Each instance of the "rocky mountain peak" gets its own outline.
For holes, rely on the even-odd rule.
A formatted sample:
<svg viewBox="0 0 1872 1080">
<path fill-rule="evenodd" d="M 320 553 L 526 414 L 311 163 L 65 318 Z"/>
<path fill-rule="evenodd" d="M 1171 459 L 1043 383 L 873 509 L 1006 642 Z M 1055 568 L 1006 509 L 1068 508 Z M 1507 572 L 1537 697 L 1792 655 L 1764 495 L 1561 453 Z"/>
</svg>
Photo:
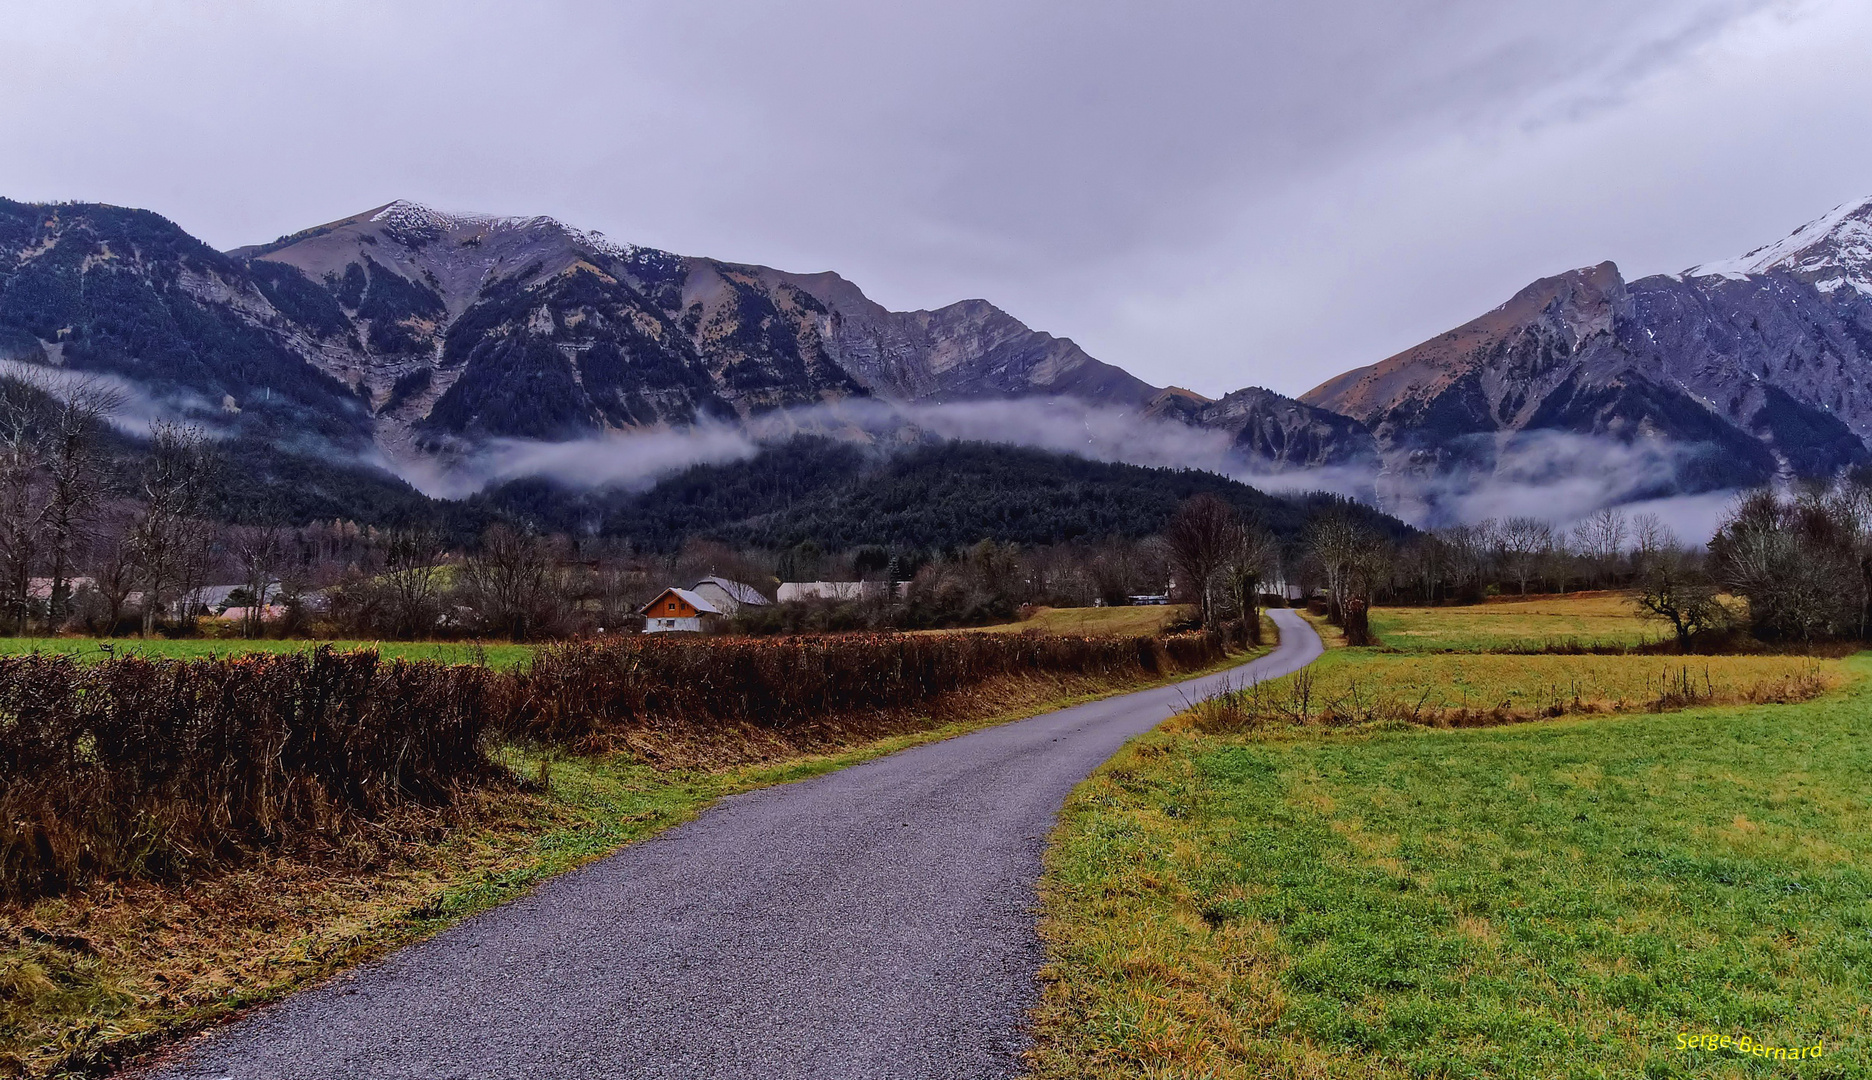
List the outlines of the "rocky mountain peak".
<svg viewBox="0 0 1872 1080">
<path fill-rule="evenodd" d="M 1617 266 L 1610 261 L 1537 280 L 1485 315 L 1376 364 L 1343 373 L 1300 396 L 1299 401 L 1356 418 L 1369 426 L 1411 402 L 1426 403 L 1489 368 L 1512 367 L 1517 380 L 1533 382 L 1550 373 L 1556 359 L 1573 355 L 1593 339 L 1612 334 L 1620 318 L 1630 314 L 1632 299 Z"/>
<path fill-rule="evenodd" d="M 1737 258 L 1700 265 L 1682 272 L 1688 278 L 1723 277 L 1734 281 L 1779 270 L 1794 275 L 1826 294 L 1847 287 L 1863 295 L 1872 296 L 1872 196 L 1834 208 L 1831 212 L 1802 226 L 1783 240 L 1755 249 Z"/>
<path fill-rule="evenodd" d="M 625 259 L 633 258 L 644 249 L 635 245 L 613 241 L 600 231 L 579 229 L 546 215 L 510 216 L 447 212 L 407 200 L 397 200 L 369 213 L 368 223 L 378 225 L 384 234 L 412 246 L 445 238 L 466 241 L 476 239 L 484 241 L 492 235 L 517 235 L 536 238 L 558 236 L 593 252 Z"/>
</svg>

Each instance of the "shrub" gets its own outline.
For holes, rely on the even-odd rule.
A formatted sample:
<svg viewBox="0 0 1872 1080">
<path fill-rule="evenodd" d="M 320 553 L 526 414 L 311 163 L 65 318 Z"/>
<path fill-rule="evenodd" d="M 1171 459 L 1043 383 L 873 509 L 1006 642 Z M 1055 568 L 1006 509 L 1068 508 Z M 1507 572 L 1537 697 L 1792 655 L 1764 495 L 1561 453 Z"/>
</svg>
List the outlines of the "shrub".
<svg viewBox="0 0 1872 1080">
<path fill-rule="evenodd" d="M 1157 675 L 1203 667 L 1224 656 L 1224 638 L 1210 634 L 1182 634 L 1163 637 L 1075 637 L 1032 634 L 870 634 L 765 638 L 691 638 L 672 635 L 628 636 L 567 642 L 542 648 L 528 671 L 515 675 L 505 721 L 509 735 L 548 744 L 580 744 L 619 724 L 677 722 L 708 725 L 745 725 L 782 730 L 858 713 L 923 708 L 948 693 L 1016 673 L 1097 676 Z"/>
<path fill-rule="evenodd" d="M 32 898 L 109 876 L 183 877 L 265 848 L 362 833 L 367 823 L 400 806 L 449 804 L 461 788 L 507 776 L 488 758 L 488 733 L 555 747 L 596 748 L 611 733 L 644 726 L 678 729 L 701 739 L 747 739 L 752 728 L 790 735 L 832 725 L 871 731 L 943 722 L 946 701 L 1002 677 L 1030 674 L 1122 678 L 1197 669 L 1223 657 L 1220 633 L 1126 638 L 996 634 L 857 634 L 825 637 L 701 638 L 655 635 L 568 641 L 544 648 L 525 670 L 380 659 L 374 651 L 249 654 L 232 658 L 179 661 L 123 657 L 85 667 L 69 657 L 39 654 L 0 659 L 0 895 Z"/>
<path fill-rule="evenodd" d="M 316 834 L 336 835 L 403 802 L 442 804 L 460 784 L 494 774 L 482 746 L 492 704 L 491 673 L 481 668 L 379 659 L 373 651 L 339 653 L 324 649 L 312 653 L 254 654 L 228 659 L 159 662 L 129 656 L 85 667 L 64 656 L 33 655 L 0 659 L 0 890 L 20 896 L 53 893 L 94 877 L 121 874 L 172 877 L 223 860 L 240 851 Z"/>
</svg>

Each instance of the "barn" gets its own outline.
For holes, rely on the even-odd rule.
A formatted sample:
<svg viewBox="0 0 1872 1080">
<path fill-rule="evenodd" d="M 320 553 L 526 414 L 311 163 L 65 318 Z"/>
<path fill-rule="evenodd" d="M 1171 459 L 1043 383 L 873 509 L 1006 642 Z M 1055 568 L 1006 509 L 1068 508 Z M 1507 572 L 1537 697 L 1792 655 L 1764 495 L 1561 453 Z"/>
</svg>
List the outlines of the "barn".
<svg viewBox="0 0 1872 1080">
<path fill-rule="evenodd" d="M 688 590 L 705 599 L 726 615 L 736 615 L 744 606 L 768 606 L 770 602 L 765 595 L 751 585 L 711 575 L 697 582 Z"/>
<path fill-rule="evenodd" d="M 714 624 L 721 616 L 721 611 L 706 599 L 690 590 L 671 587 L 666 589 L 654 599 L 639 609 L 638 613 L 646 619 L 644 633 L 681 631 L 706 632 L 714 628 Z"/>
</svg>

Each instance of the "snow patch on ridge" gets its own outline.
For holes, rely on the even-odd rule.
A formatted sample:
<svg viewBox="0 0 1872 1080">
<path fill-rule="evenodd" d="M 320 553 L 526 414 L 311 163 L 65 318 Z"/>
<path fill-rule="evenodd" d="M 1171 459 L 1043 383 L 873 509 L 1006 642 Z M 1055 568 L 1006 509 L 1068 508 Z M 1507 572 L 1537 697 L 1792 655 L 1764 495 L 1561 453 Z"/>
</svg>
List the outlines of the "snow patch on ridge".
<svg viewBox="0 0 1872 1080">
<path fill-rule="evenodd" d="M 1872 295 L 1872 197 L 1839 206 L 1826 215 L 1802 226 L 1783 240 L 1756 249 L 1736 258 L 1699 265 L 1683 272 L 1684 278 L 1717 277 L 1740 280 L 1778 270 L 1814 277 L 1826 276 L 1816 287 L 1828 293 L 1848 285 L 1863 294 Z"/>
<path fill-rule="evenodd" d="M 408 200 L 395 200 L 371 217 L 370 222 L 382 224 L 393 232 L 423 236 L 437 236 L 455 233 L 525 232 L 546 229 L 559 231 L 577 244 L 603 254 L 628 260 L 647 250 L 637 245 L 615 242 L 597 230 L 584 230 L 543 215 L 526 217 L 440 211 Z"/>
</svg>

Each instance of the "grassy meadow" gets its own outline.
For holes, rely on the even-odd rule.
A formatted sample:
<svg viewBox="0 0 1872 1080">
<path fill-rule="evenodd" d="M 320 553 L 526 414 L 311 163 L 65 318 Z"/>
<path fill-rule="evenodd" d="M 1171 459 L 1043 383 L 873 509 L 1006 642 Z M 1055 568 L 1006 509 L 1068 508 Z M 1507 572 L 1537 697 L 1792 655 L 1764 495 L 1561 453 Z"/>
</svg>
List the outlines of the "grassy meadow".
<svg viewBox="0 0 1872 1080">
<path fill-rule="evenodd" d="M 1287 722 L 1337 724 L 1388 721 L 1464 726 L 1580 714 L 1658 711 L 1695 704 L 1782 703 L 1809 699 L 1843 685 L 1849 672 L 1839 659 L 1779 655 L 1707 656 L 1468 653 L 1403 654 L 1344 648 L 1331 650 L 1306 671 L 1203 702 L 1196 711 L 1197 722 L 1213 728 Z"/>
<path fill-rule="evenodd" d="M 1407 652 L 1526 650 L 1565 645 L 1630 647 L 1659 641 L 1670 635 L 1665 625 L 1639 618 L 1628 593 L 1596 592 L 1575 595 L 1496 599 L 1480 604 L 1456 607 L 1381 607 L 1370 610 L 1370 627 L 1384 648 Z"/>
<path fill-rule="evenodd" d="M 1017 621 L 983 626 L 922 631 L 918 633 L 1013 633 L 1036 632 L 1053 634 L 1102 636 L 1113 635 L 1129 636 L 1155 633 L 1167 626 L 1186 621 L 1194 609 L 1185 605 L 1142 605 L 1117 607 L 1036 608 L 1028 618 Z"/>
<path fill-rule="evenodd" d="M 1033 1061 L 1037 1077 L 1248 1077 L 1872 1077 L 1872 679 L 1872 653 L 1843 660 L 1699 656 L 1734 687 L 1775 674 L 1760 661 L 1818 665 L 1827 683 L 1812 700 L 1446 728 L 1388 718 L 1356 724 L 1249 724 L 1197 709 L 1132 743 L 1071 796 L 1047 858 L 1043 931 L 1050 957 Z M 1656 667 L 1665 656 L 1400 656 L 1373 649 L 1335 649 L 1319 664 L 1318 684 L 1354 674 L 1403 695 L 1426 687 L 1450 697 L 1539 701 L 1560 679 L 1641 697 L 1626 660 Z M 1713 1034 L 1778 1048 L 1823 1046 L 1821 1058 L 1784 1061 L 1683 1046 L 1678 1035 Z M 1445 639 L 1497 640 L 1460 608 Z"/>
</svg>

